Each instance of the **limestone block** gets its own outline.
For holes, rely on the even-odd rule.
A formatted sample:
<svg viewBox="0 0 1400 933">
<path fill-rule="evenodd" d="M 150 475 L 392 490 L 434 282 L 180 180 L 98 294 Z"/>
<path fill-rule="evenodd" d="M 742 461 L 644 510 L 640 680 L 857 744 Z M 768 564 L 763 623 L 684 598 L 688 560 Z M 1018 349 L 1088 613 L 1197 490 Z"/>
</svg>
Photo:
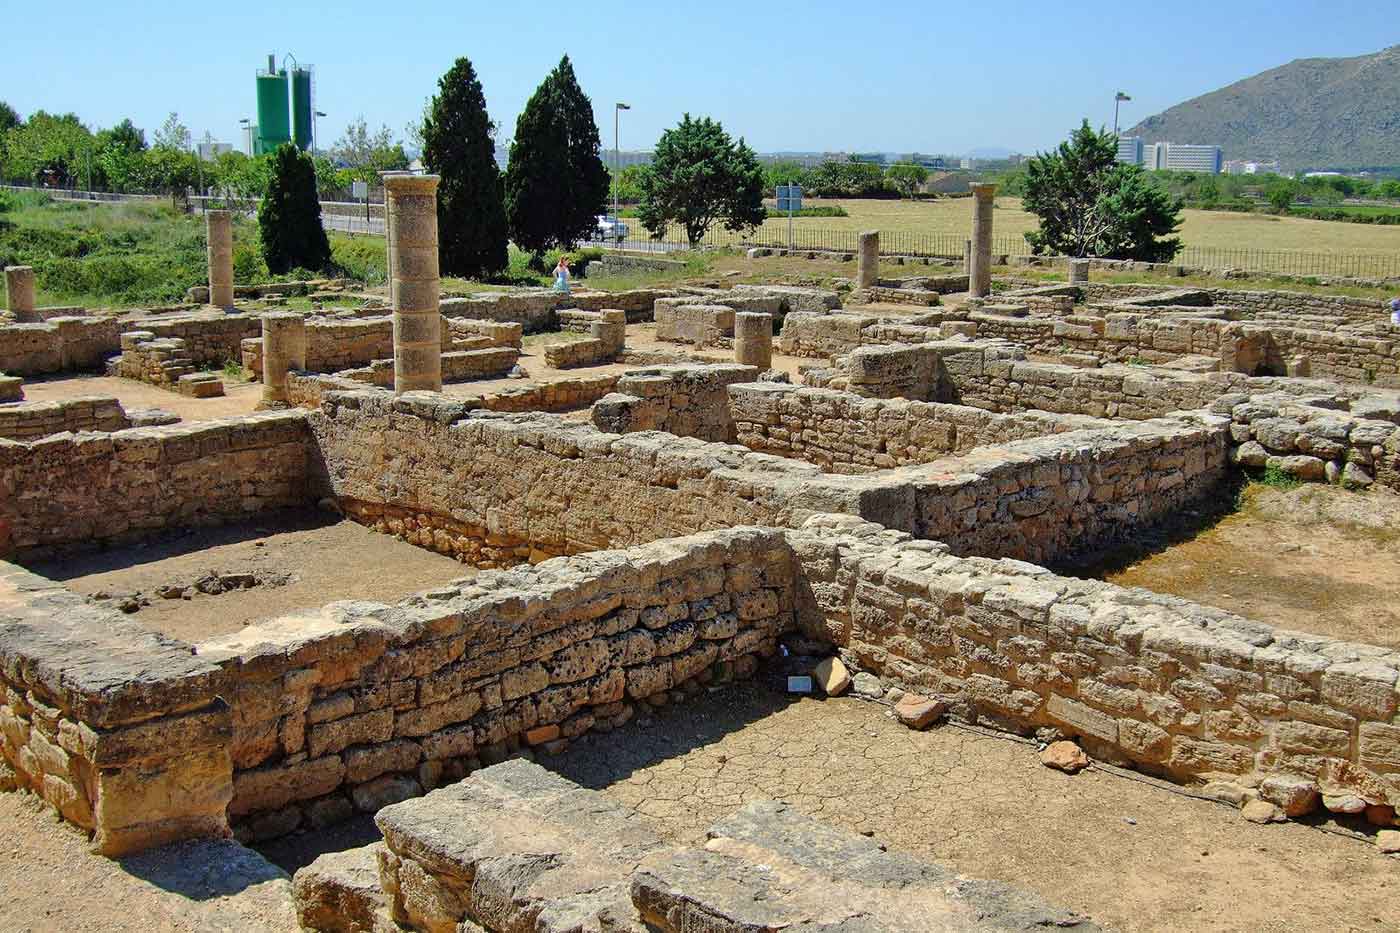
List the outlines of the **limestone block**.
<svg viewBox="0 0 1400 933">
<path fill-rule="evenodd" d="M 389 902 L 380 883 L 378 852 L 384 848 L 382 843 L 323 854 L 293 875 L 292 894 L 298 920 L 303 929 L 329 933 L 394 933 L 398 928 L 389 916 Z"/>
</svg>

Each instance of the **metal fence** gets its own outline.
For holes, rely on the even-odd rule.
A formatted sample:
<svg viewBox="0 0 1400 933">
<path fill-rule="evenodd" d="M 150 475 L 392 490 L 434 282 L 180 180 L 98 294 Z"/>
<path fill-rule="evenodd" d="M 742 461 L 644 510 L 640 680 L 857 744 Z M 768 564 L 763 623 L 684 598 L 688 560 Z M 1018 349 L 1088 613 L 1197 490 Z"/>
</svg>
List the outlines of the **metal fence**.
<svg viewBox="0 0 1400 933">
<path fill-rule="evenodd" d="M 1400 252 L 1353 253 L 1326 253 L 1279 250 L 1259 250 L 1243 248 L 1185 247 L 1172 262 L 1181 266 L 1214 270 L 1237 269 L 1247 271 L 1302 276 L 1340 276 L 1376 279 L 1400 277 Z"/>
</svg>

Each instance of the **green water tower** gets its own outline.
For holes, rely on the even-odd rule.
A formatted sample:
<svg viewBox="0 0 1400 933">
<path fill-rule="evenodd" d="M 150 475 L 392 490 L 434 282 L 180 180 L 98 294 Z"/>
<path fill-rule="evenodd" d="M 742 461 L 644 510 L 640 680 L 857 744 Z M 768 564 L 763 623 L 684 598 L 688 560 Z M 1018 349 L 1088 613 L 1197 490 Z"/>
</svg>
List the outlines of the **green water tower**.
<svg viewBox="0 0 1400 933">
<path fill-rule="evenodd" d="M 254 155 L 273 151 L 280 145 L 292 140 L 288 103 L 289 80 L 286 70 L 276 68 L 275 55 L 269 54 L 267 71 L 259 70 L 256 75 L 257 101 L 257 133 L 254 140 Z"/>
<path fill-rule="evenodd" d="M 291 99 L 292 139 L 301 150 L 309 150 L 314 140 L 314 126 L 313 75 L 311 67 L 294 66 L 290 73 L 291 83 Z"/>
</svg>

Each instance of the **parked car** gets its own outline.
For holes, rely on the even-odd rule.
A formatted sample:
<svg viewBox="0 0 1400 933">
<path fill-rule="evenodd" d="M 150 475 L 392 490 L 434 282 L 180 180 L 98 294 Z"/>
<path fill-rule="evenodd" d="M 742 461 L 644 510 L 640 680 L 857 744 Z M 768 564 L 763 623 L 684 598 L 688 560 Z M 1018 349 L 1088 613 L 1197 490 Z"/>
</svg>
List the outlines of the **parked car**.
<svg viewBox="0 0 1400 933">
<path fill-rule="evenodd" d="M 620 243 L 627 238 L 629 231 L 628 225 L 614 217 L 607 215 L 597 215 L 596 240 L 612 240 Z"/>
</svg>

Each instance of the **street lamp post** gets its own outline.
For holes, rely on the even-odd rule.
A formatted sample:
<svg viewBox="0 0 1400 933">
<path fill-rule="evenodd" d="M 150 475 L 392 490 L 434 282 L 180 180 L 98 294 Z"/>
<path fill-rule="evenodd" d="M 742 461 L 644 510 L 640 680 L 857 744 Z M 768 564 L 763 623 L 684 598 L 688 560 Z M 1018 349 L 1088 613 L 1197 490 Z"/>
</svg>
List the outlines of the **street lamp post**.
<svg viewBox="0 0 1400 933">
<path fill-rule="evenodd" d="M 614 231 L 619 220 L 620 154 L 619 138 L 620 120 L 620 112 L 624 110 L 631 110 L 630 105 L 618 101 L 615 106 L 615 134 L 613 186 L 613 217 Z"/>
<path fill-rule="evenodd" d="M 1120 90 L 1115 93 L 1115 99 L 1114 133 L 1117 135 L 1119 131 L 1119 105 L 1121 102 L 1130 101 L 1131 97 Z"/>
<path fill-rule="evenodd" d="M 324 117 L 328 115 L 324 112 L 317 110 L 313 112 L 313 122 L 311 148 L 314 155 L 318 151 L 317 142 L 318 137 L 317 132 L 317 118 Z"/>
</svg>

